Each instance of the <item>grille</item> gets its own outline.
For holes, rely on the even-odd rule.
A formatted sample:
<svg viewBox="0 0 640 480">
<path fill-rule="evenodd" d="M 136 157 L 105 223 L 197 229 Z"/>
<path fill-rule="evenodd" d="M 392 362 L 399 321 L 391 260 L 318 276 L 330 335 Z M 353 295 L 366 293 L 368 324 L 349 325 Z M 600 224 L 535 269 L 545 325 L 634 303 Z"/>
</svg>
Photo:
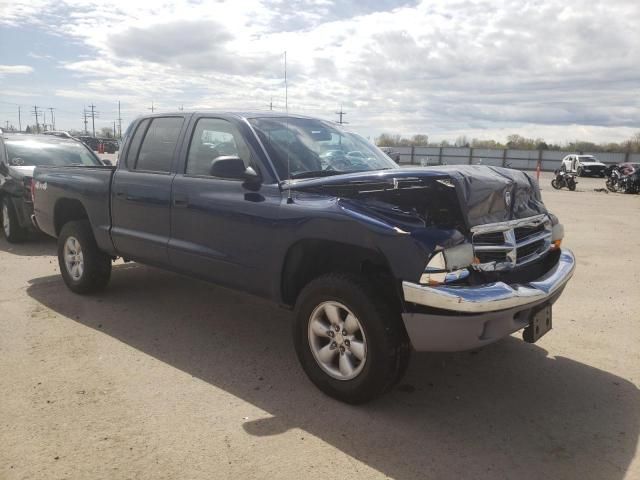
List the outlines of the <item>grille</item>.
<svg viewBox="0 0 640 480">
<path fill-rule="evenodd" d="M 495 271 L 508 270 L 536 260 L 548 250 L 551 244 L 551 224 L 549 218 L 544 214 L 533 217 L 506 222 L 476 226 L 472 228 L 474 252 L 480 262 L 474 268 L 485 271 Z"/>
</svg>

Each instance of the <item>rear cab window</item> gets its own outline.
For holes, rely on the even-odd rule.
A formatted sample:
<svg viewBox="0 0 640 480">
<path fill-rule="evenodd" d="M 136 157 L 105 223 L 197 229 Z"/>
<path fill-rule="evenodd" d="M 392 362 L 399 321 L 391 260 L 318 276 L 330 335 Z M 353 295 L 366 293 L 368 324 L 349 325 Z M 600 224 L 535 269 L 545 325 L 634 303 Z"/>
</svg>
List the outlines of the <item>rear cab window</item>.
<svg viewBox="0 0 640 480">
<path fill-rule="evenodd" d="M 177 144 L 184 121 L 184 117 L 158 117 L 141 121 L 136 130 L 127 153 L 126 164 L 129 169 L 137 171 L 164 173 L 170 172 Z"/>
</svg>

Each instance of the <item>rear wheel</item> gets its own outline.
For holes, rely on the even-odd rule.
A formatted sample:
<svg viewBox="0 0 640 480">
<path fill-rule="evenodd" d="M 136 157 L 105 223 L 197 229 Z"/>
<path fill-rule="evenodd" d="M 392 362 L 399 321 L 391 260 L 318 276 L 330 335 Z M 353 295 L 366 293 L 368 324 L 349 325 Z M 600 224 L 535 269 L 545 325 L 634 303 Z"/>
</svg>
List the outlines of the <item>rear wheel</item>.
<svg viewBox="0 0 640 480">
<path fill-rule="evenodd" d="M 27 231 L 20 226 L 16 212 L 12 203 L 9 198 L 5 197 L 2 200 L 1 205 L 2 227 L 4 235 L 8 242 L 13 243 L 18 243 L 24 241 L 27 235 Z"/>
<path fill-rule="evenodd" d="M 560 189 L 562 187 L 558 186 L 558 183 L 556 179 L 552 179 L 551 182 L 551 186 L 556 189 Z"/>
<path fill-rule="evenodd" d="M 100 250 L 96 244 L 89 222 L 84 220 L 65 224 L 58 239 L 58 258 L 60 270 L 64 280 L 69 289 L 76 293 L 83 294 L 99 291 L 106 286 L 110 278 L 112 262 L 111 258 Z"/>
<path fill-rule="evenodd" d="M 350 274 L 329 274 L 318 278 L 307 285 L 301 293 L 297 303 L 294 327 L 294 343 L 300 363 L 311 381 L 326 394 L 344 402 L 355 404 L 367 402 L 388 390 L 401 378 L 408 364 L 410 352 L 409 342 L 399 314 L 390 307 L 362 276 Z"/>
<path fill-rule="evenodd" d="M 576 183 L 574 182 L 570 182 L 568 185 L 569 190 L 571 191 L 575 191 L 576 189 Z"/>
</svg>

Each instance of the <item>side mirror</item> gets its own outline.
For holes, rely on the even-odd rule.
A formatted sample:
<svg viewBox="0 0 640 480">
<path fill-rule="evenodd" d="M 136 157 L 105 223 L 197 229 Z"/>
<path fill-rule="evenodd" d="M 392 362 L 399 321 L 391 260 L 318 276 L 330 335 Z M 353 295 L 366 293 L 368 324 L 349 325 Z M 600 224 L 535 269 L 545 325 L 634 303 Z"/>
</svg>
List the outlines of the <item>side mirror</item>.
<svg viewBox="0 0 640 480">
<path fill-rule="evenodd" d="M 210 169 L 210 175 L 215 177 L 255 181 L 259 179 L 258 175 L 252 167 L 245 167 L 244 161 L 240 158 L 236 156 L 219 156 L 212 161 Z"/>
<path fill-rule="evenodd" d="M 107 166 L 111 166 L 114 164 L 108 159 L 101 159 L 102 164 Z"/>
</svg>

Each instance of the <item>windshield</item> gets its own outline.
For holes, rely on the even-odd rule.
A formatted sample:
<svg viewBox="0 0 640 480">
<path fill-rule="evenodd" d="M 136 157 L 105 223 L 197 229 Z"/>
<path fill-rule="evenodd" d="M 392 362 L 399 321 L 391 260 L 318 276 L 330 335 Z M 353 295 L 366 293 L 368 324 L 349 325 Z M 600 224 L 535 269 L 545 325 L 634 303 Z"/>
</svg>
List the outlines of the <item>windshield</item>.
<svg viewBox="0 0 640 480">
<path fill-rule="evenodd" d="M 299 178 L 329 175 L 351 172 L 397 168 L 396 164 L 386 155 L 359 135 L 347 132 L 321 120 L 290 117 L 249 119 L 276 168 L 278 176 L 282 179 L 290 178 Z"/>
<path fill-rule="evenodd" d="M 101 165 L 99 159 L 81 143 L 73 141 L 65 142 L 57 142 L 43 141 L 35 139 L 22 139 L 18 140 L 10 140 L 6 141 L 6 145 L 9 159 L 9 164 L 13 166 L 40 166 Z"/>
</svg>

